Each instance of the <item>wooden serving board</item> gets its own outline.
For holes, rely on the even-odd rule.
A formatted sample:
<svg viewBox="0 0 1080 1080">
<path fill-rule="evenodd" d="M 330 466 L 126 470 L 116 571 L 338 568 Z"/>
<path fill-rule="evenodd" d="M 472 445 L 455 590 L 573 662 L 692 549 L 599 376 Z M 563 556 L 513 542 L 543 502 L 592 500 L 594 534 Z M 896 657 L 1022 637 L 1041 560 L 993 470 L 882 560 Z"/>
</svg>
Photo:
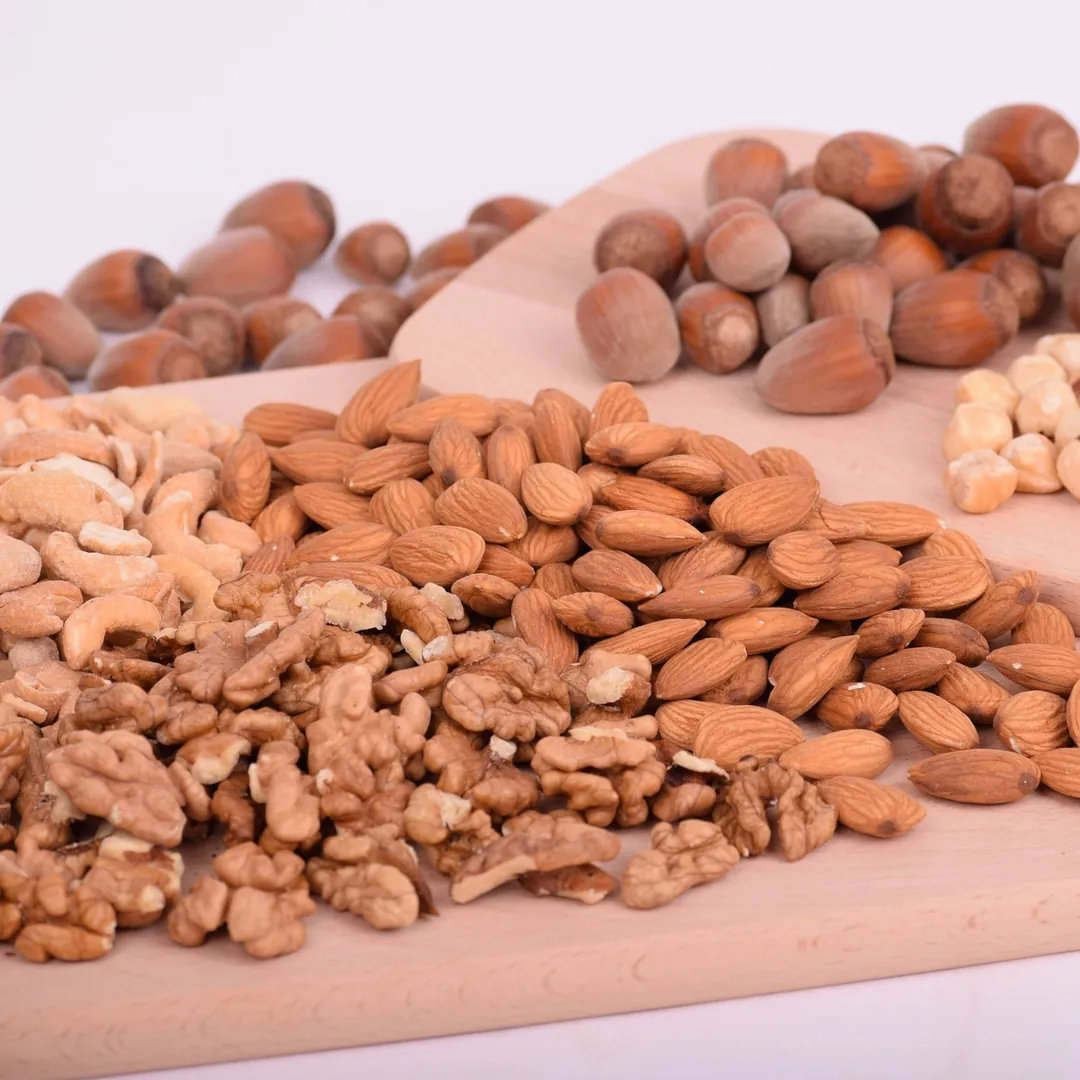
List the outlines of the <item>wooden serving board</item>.
<svg viewBox="0 0 1080 1080">
<path fill-rule="evenodd" d="M 0 951 L 0 1080 L 56 1080 L 336 1048 L 648 1009 L 1080 949 L 1080 807 L 1043 790 L 1018 805 L 984 808 L 933 803 L 926 822 L 911 834 L 884 843 L 844 832 L 803 862 L 789 865 L 773 853 L 744 862 L 721 883 L 691 891 L 672 906 L 652 912 L 633 912 L 615 899 L 594 907 L 530 897 L 511 885 L 464 908 L 450 903 L 443 881 L 432 879 L 441 915 L 401 932 L 383 933 L 320 905 L 301 952 L 269 963 L 253 960 L 219 935 L 196 951 L 170 944 L 161 925 L 121 934 L 111 956 L 93 964 L 33 966 Z M 587 400 L 601 388 L 578 353 L 570 312 L 589 275 L 587 249 L 596 226 L 617 209 L 653 202 L 673 207 L 689 224 L 700 205 L 697 177 L 719 135 L 676 145 L 639 163 L 528 228 L 466 274 L 406 325 L 394 350 L 401 356 L 423 355 L 429 388 L 528 396 L 543 385 L 565 385 Z M 828 420 L 783 417 L 759 407 L 745 373 L 720 380 L 686 371 L 643 391 L 657 419 L 724 431 L 751 447 L 785 442 L 809 453 L 833 498 L 908 497 L 947 510 L 936 491 L 936 449 L 953 376 L 907 370 L 883 401 L 861 416 Z M 1065 530 L 1077 520 L 1068 501 L 1044 497 L 1019 500 L 992 519 L 964 521 L 1003 565 L 1036 565 L 1064 592 L 1079 568 Z M 260 401 L 289 400 L 335 409 L 385 362 L 371 361 L 319 369 L 240 376 L 174 387 L 233 423 Z M 905 735 L 895 739 L 897 760 L 885 778 L 910 791 L 905 767 L 924 753 Z M 644 830 L 627 831 L 615 872 L 648 840 Z M 811 136 L 781 136 L 797 164 L 817 143 Z M 206 854 L 190 859 L 189 873 L 205 865 Z"/>
</svg>

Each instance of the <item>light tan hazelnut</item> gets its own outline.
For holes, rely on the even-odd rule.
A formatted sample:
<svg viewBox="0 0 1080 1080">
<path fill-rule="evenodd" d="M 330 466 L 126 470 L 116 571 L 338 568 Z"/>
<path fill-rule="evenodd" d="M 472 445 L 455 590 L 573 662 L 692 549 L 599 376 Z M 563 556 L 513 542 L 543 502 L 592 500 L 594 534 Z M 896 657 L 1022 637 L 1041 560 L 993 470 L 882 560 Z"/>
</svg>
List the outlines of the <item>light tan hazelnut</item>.
<svg viewBox="0 0 1080 1080">
<path fill-rule="evenodd" d="M 1056 471 L 1057 448 L 1045 435 L 1037 433 L 1026 433 L 1013 439 L 1001 450 L 1001 456 L 1013 465 L 1017 472 L 1017 492 L 1048 493 L 1060 490 L 1062 485 Z"/>
<path fill-rule="evenodd" d="M 1059 452 L 1056 465 L 1058 476 L 1063 486 L 1076 498 L 1080 501 L 1080 439 L 1074 439 L 1063 447 Z"/>
<path fill-rule="evenodd" d="M 957 406 L 943 437 L 943 448 L 946 460 L 951 462 L 972 451 L 986 449 L 999 452 L 1013 436 L 1013 424 L 1008 413 L 994 405 L 970 402 Z"/>
<path fill-rule="evenodd" d="M 1068 380 L 1074 384 L 1080 381 L 1080 333 L 1072 332 L 1046 335 L 1039 338 L 1035 345 L 1035 354 L 1048 355 L 1054 358 L 1064 369 Z"/>
<path fill-rule="evenodd" d="M 955 404 L 975 403 L 996 406 L 1004 411 L 1011 417 L 1020 398 L 1020 394 L 1004 374 L 990 369 L 975 369 L 964 375 L 958 382 L 955 397 Z"/>
<path fill-rule="evenodd" d="M 1054 441 L 1059 450 L 1068 443 L 1080 437 L 1080 409 L 1066 412 L 1059 421 L 1054 433 Z"/>
<path fill-rule="evenodd" d="M 1049 378 L 1037 382 L 1024 392 L 1017 407 L 1015 417 L 1017 429 L 1022 434 L 1036 432 L 1052 436 L 1062 417 L 1080 408 L 1075 394 L 1070 385 L 1058 379 Z"/>
<path fill-rule="evenodd" d="M 1015 492 L 1018 478 L 1016 468 L 991 449 L 973 450 L 947 465 L 945 477 L 945 485 L 951 499 L 957 507 L 969 513 L 986 513 L 998 508 Z"/>
<path fill-rule="evenodd" d="M 1064 382 L 1066 378 L 1064 368 L 1054 357 L 1047 355 L 1025 354 L 1015 358 L 1010 364 L 1006 373 L 1009 380 L 1017 391 L 1022 395 L 1036 383 L 1045 379 L 1057 379 Z"/>
</svg>

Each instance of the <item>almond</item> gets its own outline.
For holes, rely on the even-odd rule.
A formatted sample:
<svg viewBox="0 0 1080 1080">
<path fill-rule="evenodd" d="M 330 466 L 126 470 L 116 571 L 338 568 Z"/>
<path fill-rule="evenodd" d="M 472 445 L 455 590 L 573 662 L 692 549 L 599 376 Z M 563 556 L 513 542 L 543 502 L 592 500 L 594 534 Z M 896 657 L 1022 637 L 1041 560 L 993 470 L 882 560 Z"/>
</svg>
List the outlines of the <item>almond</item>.
<svg viewBox="0 0 1080 1080">
<path fill-rule="evenodd" d="M 492 433 L 485 446 L 487 474 L 492 481 L 506 488 L 516 498 L 520 499 L 522 477 L 527 469 L 537 461 L 531 435 L 517 424 L 503 424 Z"/>
<path fill-rule="evenodd" d="M 722 618 L 708 629 L 708 636 L 718 638 L 724 641 L 741 643 L 749 655 L 758 654 L 780 649 L 804 638 L 817 626 L 818 620 L 793 609 L 778 607 L 755 608 Z"/>
<path fill-rule="evenodd" d="M 803 589 L 819 586 L 828 581 L 839 570 L 839 559 L 836 548 L 829 540 L 819 534 L 805 531 L 794 531 L 775 538 L 768 544 L 767 557 L 771 573 L 788 588 Z"/>
<path fill-rule="evenodd" d="M 271 449 L 269 455 L 274 468 L 298 484 L 317 482 L 340 482 L 363 451 L 354 445 L 334 439 L 313 438 L 286 446 Z"/>
<path fill-rule="evenodd" d="M 784 594 L 785 586 L 772 573 L 768 561 L 766 548 L 762 547 L 750 551 L 736 572 L 736 576 L 740 577 L 759 588 L 759 594 L 754 604 L 757 607 L 767 607 L 776 604 Z"/>
<path fill-rule="evenodd" d="M 285 446 L 298 432 L 318 428 L 334 428 L 338 415 L 325 410 L 299 404 L 283 403 L 265 403 L 254 407 L 244 417 L 243 428 L 256 434 L 269 446 Z"/>
<path fill-rule="evenodd" d="M 541 566 L 553 562 L 569 562 L 577 555 L 579 547 L 578 537 L 572 527 L 551 525 L 540 521 L 533 517 L 528 517 L 526 533 L 522 538 L 508 545 L 509 550 L 535 567 Z"/>
<path fill-rule="evenodd" d="M 634 467 L 673 454 L 680 445 L 680 435 L 677 429 L 646 422 L 619 423 L 599 430 L 590 436 L 585 445 L 585 452 L 591 461 L 618 467 Z"/>
<path fill-rule="evenodd" d="M 1070 735 L 1074 743 L 1080 744 L 1080 683 L 1072 691 L 1067 701 L 1066 714 L 1066 721 Z"/>
<path fill-rule="evenodd" d="M 382 594 L 390 590 L 408 587 L 410 583 L 405 577 L 388 567 L 364 562 L 342 561 L 309 562 L 292 572 L 307 578 L 325 581 L 346 580 L 357 586 Z"/>
<path fill-rule="evenodd" d="M 384 445 L 389 437 L 388 420 L 413 404 L 416 400 L 420 386 L 420 360 L 396 364 L 369 381 L 352 395 L 337 418 L 336 432 L 339 439 L 366 447 Z"/>
<path fill-rule="evenodd" d="M 617 474 L 601 487 L 598 498 L 615 510 L 648 510 L 692 521 L 704 520 L 707 516 L 707 508 L 702 501 L 678 489 L 658 481 L 631 474 Z"/>
<path fill-rule="evenodd" d="M 954 655 L 947 650 L 928 647 L 909 647 L 874 660 L 866 669 L 863 680 L 884 685 L 895 692 L 922 690 L 938 683 L 948 667 L 956 661 Z"/>
<path fill-rule="evenodd" d="M 1013 644 L 1042 644 L 1066 649 L 1075 648 L 1075 634 L 1068 618 L 1061 610 L 1048 603 L 1038 602 L 1030 607 L 1024 619 L 1013 628 L 1011 638 Z"/>
<path fill-rule="evenodd" d="M 606 385 L 597 398 L 592 410 L 587 437 L 608 427 L 628 423 L 648 423 L 648 412 L 647 408 L 630 383 L 622 382 L 611 382 Z"/>
<path fill-rule="evenodd" d="M 433 526 L 414 530 L 395 539 L 389 547 L 389 561 L 391 566 L 417 586 L 433 583 L 448 587 L 459 578 L 476 571 L 485 552 L 484 540 L 477 533 L 468 529 L 450 526 Z"/>
<path fill-rule="evenodd" d="M 906 729 L 920 742 L 936 754 L 976 748 L 979 744 L 978 733 L 969 718 L 957 708 L 935 694 L 920 690 L 901 692 L 898 696 L 898 706 L 900 719 Z"/>
<path fill-rule="evenodd" d="M 815 710 L 816 717 L 832 730 L 863 729 L 877 731 L 885 727 L 898 711 L 898 700 L 895 694 L 887 688 L 875 683 L 855 682 L 833 687 L 818 703 Z"/>
<path fill-rule="evenodd" d="M 461 421 L 475 436 L 486 436 L 494 430 L 498 422 L 497 408 L 490 399 L 477 394 L 446 394 L 413 404 L 393 414 L 386 423 L 389 434 L 410 442 L 426 442 L 430 439 L 439 421 L 449 416 Z"/>
<path fill-rule="evenodd" d="M 987 588 L 981 598 L 957 616 L 959 620 L 976 629 L 989 641 L 993 641 L 1010 630 L 1024 619 L 1032 605 L 1038 600 L 1038 574 L 1032 570 L 1025 570 L 1013 574 Z"/>
<path fill-rule="evenodd" d="M 992 724 L 999 708 L 1011 695 L 1006 689 L 982 672 L 954 663 L 946 669 L 936 688 L 938 695 L 964 713 L 976 724 Z"/>
<path fill-rule="evenodd" d="M 571 571 L 576 582 L 584 590 L 603 593 L 620 601 L 634 603 L 657 596 L 662 588 L 660 581 L 646 565 L 628 554 L 611 550 L 598 550 L 585 553 L 572 564 Z"/>
<path fill-rule="evenodd" d="M 865 538 L 869 527 L 858 515 L 846 508 L 819 498 L 812 510 L 800 527 L 803 530 L 819 533 L 836 543 Z"/>
<path fill-rule="evenodd" d="M 518 593 L 512 602 L 511 613 L 518 635 L 529 644 L 541 649 L 549 658 L 555 671 L 561 672 L 578 660 L 578 645 L 574 636 L 557 617 L 552 599 L 540 589 L 528 588 Z"/>
<path fill-rule="evenodd" d="M 428 447 L 424 444 L 400 442 L 356 453 L 357 448 L 353 447 L 354 456 L 343 477 L 345 487 L 354 494 L 370 495 L 392 481 L 407 478 L 420 479 L 430 472 Z M 340 444 L 347 447 L 352 444 Z"/>
<path fill-rule="evenodd" d="M 340 560 L 381 564 L 385 563 L 397 534 L 381 524 L 370 522 L 355 522 L 335 527 L 322 533 L 311 534 L 298 543 L 288 565 L 295 567 L 307 562 L 336 561 Z"/>
<path fill-rule="evenodd" d="M 996 649 L 989 654 L 989 661 L 1001 674 L 1018 684 L 1032 690 L 1048 691 L 1053 694 L 1068 695 L 1080 679 L 1080 653 L 1074 648 L 1068 649 L 1045 645 L 1018 644 Z"/>
<path fill-rule="evenodd" d="M 837 776 L 819 781 L 816 786 L 821 797 L 836 809 L 839 822 L 846 827 L 862 834 L 879 838 L 888 838 L 903 834 L 918 825 L 926 816 L 926 809 L 902 790 L 863 777 L 849 776 Z"/>
<path fill-rule="evenodd" d="M 893 755 L 891 741 L 871 730 L 853 729 L 830 732 L 797 744 L 780 756 L 779 762 L 783 767 L 793 769 L 808 779 L 817 780 L 840 776 L 872 779 L 880 775 L 891 763 Z"/>
<path fill-rule="evenodd" d="M 681 437 L 679 451 L 706 458 L 721 467 L 725 474 L 725 491 L 746 483 L 765 478 L 764 470 L 745 449 L 732 441 L 720 435 L 705 435 L 698 432 L 692 432 Z"/>
<path fill-rule="evenodd" d="M 222 508 L 234 519 L 249 524 L 255 519 L 265 506 L 269 496 L 271 473 L 271 460 L 265 444 L 259 436 L 251 431 L 244 431 L 230 449 L 223 462 L 220 480 L 220 499 Z"/>
<path fill-rule="evenodd" d="M 814 507 L 818 494 L 818 483 L 802 477 L 770 477 L 745 483 L 719 496 L 710 506 L 710 519 L 715 529 L 729 542 L 747 547 L 763 544 L 797 528 Z"/>
<path fill-rule="evenodd" d="M 518 586 L 502 578 L 490 574 L 476 573 L 458 579 L 451 587 L 452 593 L 459 598 L 468 609 L 483 617 L 494 619 L 506 618 L 510 615 L 512 602 L 520 590 Z"/>
<path fill-rule="evenodd" d="M 683 698 L 692 698 L 716 688 L 729 679 L 747 658 L 746 650 L 741 644 L 713 639 L 704 639 L 690 644 L 666 662 L 654 679 L 654 693 L 658 700 L 671 700 Z"/>
<path fill-rule="evenodd" d="M 577 474 L 588 486 L 595 500 L 602 498 L 602 492 L 604 488 L 618 478 L 622 473 L 613 467 L 587 462 L 577 470 Z"/>
<path fill-rule="evenodd" d="M 318 525 L 326 529 L 353 522 L 374 520 L 368 498 L 348 493 L 340 482 L 317 482 L 297 485 L 292 492 L 303 512 Z"/>
<path fill-rule="evenodd" d="M 794 601 L 795 608 L 820 619 L 863 619 L 892 608 L 903 602 L 906 598 L 908 579 L 902 569 L 882 566 L 855 573 L 838 573 L 826 584 L 800 594 Z"/>
<path fill-rule="evenodd" d="M 587 547 L 593 550 L 608 550 L 607 546 L 603 544 L 598 535 L 599 524 L 605 518 L 616 512 L 611 508 L 602 505 L 594 504 L 583 519 L 574 529 L 581 542 Z"/>
<path fill-rule="evenodd" d="M 668 659 L 688 644 L 705 625 L 704 620 L 684 618 L 662 619 L 636 627 L 624 633 L 600 642 L 595 648 L 601 648 L 608 652 L 627 653 L 639 653 L 645 655 L 653 665 Z"/>
<path fill-rule="evenodd" d="M 917 543 L 945 527 L 944 521 L 931 511 L 907 503 L 880 501 L 848 503 L 845 507 L 866 523 L 868 530 L 864 538 L 899 547 Z"/>
<path fill-rule="evenodd" d="M 751 607 L 759 594 L 757 586 L 735 575 L 726 575 L 708 579 L 693 585 L 680 586 L 663 592 L 658 596 L 640 604 L 638 609 L 641 614 L 659 618 L 690 618 L 715 619 L 747 610 Z"/>
<path fill-rule="evenodd" d="M 682 749 L 692 750 L 694 745 L 698 729 L 703 721 L 713 715 L 711 706 L 702 702 L 691 700 L 679 700 L 660 705 L 655 712 L 660 736 L 665 740 Z"/>
<path fill-rule="evenodd" d="M 749 705 L 741 706 L 713 705 L 711 714 L 699 724 L 692 751 L 696 756 L 713 760 L 723 768 L 731 770 L 741 758 L 752 755 L 762 758 L 778 757 L 805 738 L 800 728 L 788 718 L 769 709 Z"/>
<path fill-rule="evenodd" d="M 899 608 L 883 612 L 866 619 L 857 630 L 860 641 L 856 654 L 865 658 L 879 658 L 903 649 L 915 639 L 925 620 L 924 612 L 916 608 Z"/>
<path fill-rule="evenodd" d="M 417 529 L 438 524 L 434 498 L 420 482 L 410 477 L 390 481 L 373 494 L 369 503 L 370 512 L 373 518 L 401 534 Z"/>
<path fill-rule="evenodd" d="M 634 614 L 625 604 L 600 592 L 575 592 L 554 600 L 554 612 L 559 621 L 575 633 L 594 638 L 610 637 L 625 632 L 634 626 Z"/>
<path fill-rule="evenodd" d="M 476 436 L 459 420 L 451 416 L 441 420 L 436 424 L 428 446 L 431 471 L 446 489 L 463 478 L 476 478 L 485 476 L 482 447 Z"/>
<path fill-rule="evenodd" d="M 244 561 L 244 573 L 260 573 L 269 574 L 276 573 L 284 568 L 295 550 L 295 544 L 290 536 L 281 536 L 264 544 Z"/>
<path fill-rule="evenodd" d="M 530 563 L 501 546 L 487 545 L 477 571 L 502 578 L 521 588 L 527 587 L 534 579 L 534 570 Z"/>
<path fill-rule="evenodd" d="M 887 545 L 863 539 L 853 539 L 836 545 L 838 560 L 838 572 L 860 572 L 867 567 L 878 566 L 895 567 L 900 564 L 901 552 Z"/>
<path fill-rule="evenodd" d="M 754 703 L 763 695 L 768 684 L 768 663 L 765 656 L 749 656 L 741 663 L 732 675 L 717 687 L 702 694 L 700 699 L 706 702 L 729 705 L 741 705 Z"/>
<path fill-rule="evenodd" d="M 994 730 L 1006 747 L 1015 752 L 1030 755 L 1066 746 L 1070 740 L 1066 720 L 1066 702 L 1055 694 L 1039 690 L 1032 690 L 1016 694 L 1001 704 L 995 717 Z"/>
<path fill-rule="evenodd" d="M 435 502 L 436 513 L 441 524 L 471 529 L 489 543 L 508 543 L 523 537 L 526 531 L 526 516 L 515 498 L 504 488 L 486 479 L 473 477 L 459 480 L 447 489 Z"/>
<path fill-rule="evenodd" d="M 670 589 L 703 581 L 713 577 L 735 573 L 747 558 L 746 550 L 730 543 L 717 533 L 704 533 L 700 543 L 688 551 L 666 558 L 658 570 L 658 577 L 664 588 Z"/>
<path fill-rule="evenodd" d="M 592 491 L 584 480 L 574 472 L 560 464 L 548 462 L 541 462 L 529 467 L 521 477 L 521 497 L 525 505 L 534 516 L 546 524 L 567 526 L 576 524 L 583 519 L 593 503 Z"/>
<path fill-rule="evenodd" d="M 1073 798 L 1080 798 L 1080 749 L 1073 747 L 1061 747 L 1033 754 L 1032 759 L 1040 771 L 1042 784 L 1054 791 Z"/>
<path fill-rule="evenodd" d="M 838 637 L 851 636 L 843 634 L 822 633 L 820 625 L 813 633 L 779 650 L 769 663 L 769 683 L 774 686 L 779 682 L 792 678 L 805 668 L 808 661 L 819 654 L 824 644 Z M 855 681 L 861 677 L 862 671 L 861 663 L 853 656 L 850 668 L 844 668 L 838 671 L 832 686 Z"/>
<path fill-rule="evenodd" d="M 578 411 L 585 413 L 582 426 L 587 425 L 588 415 L 580 404 L 561 391 L 545 390 L 538 393 L 533 405 L 534 423 L 531 434 L 539 462 L 555 464 L 574 472 L 581 466 L 583 460 L 582 443 L 582 433 L 576 421 Z"/>
<path fill-rule="evenodd" d="M 925 618 L 914 640 L 915 646 L 945 649 L 951 652 L 959 663 L 971 666 L 978 666 L 989 656 L 989 645 L 984 637 L 973 628 L 954 619 L 944 618 Z"/>
<path fill-rule="evenodd" d="M 568 563 L 549 563 L 537 569 L 532 584 L 546 592 L 554 599 L 580 592 Z"/>
<path fill-rule="evenodd" d="M 695 527 L 680 519 L 668 515 L 647 511 L 616 511 L 604 517 L 597 529 L 598 537 L 605 546 L 639 556 L 662 556 L 684 551 L 701 542 L 702 535 Z"/>
<path fill-rule="evenodd" d="M 813 466 L 806 457 L 794 449 L 783 447 L 766 447 L 753 452 L 750 457 L 758 464 L 765 476 L 771 477 L 786 476 L 801 476 L 811 480 L 817 479 Z"/>
<path fill-rule="evenodd" d="M 840 674 L 845 671 L 854 654 L 859 640 L 856 635 L 844 637 L 816 640 L 814 649 L 807 652 L 801 663 L 781 672 L 776 678 L 768 699 L 768 708 L 793 719 L 806 713 L 835 685 Z"/>
<path fill-rule="evenodd" d="M 974 539 L 962 530 L 951 528 L 944 528 L 928 536 L 921 546 L 921 554 L 926 555 L 945 555 L 962 556 L 980 561 L 987 565 L 987 561 Z"/>
<path fill-rule="evenodd" d="M 724 470 L 716 463 L 706 458 L 689 454 L 677 454 L 653 460 L 640 467 L 637 473 L 638 477 L 657 481 L 686 493 L 697 496 L 713 496 L 723 490 L 725 477 Z"/>
<path fill-rule="evenodd" d="M 289 492 L 271 500 L 251 524 L 254 529 L 264 543 L 286 536 L 295 541 L 302 536 L 308 525 L 308 519 L 299 506 L 294 496 Z"/>
<path fill-rule="evenodd" d="M 947 611 L 962 607 L 978 599 L 994 581 L 984 563 L 962 556 L 946 556 L 924 555 L 902 563 L 902 569 L 909 577 L 908 604 L 931 611 Z"/>
<path fill-rule="evenodd" d="M 1033 792 L 1040 782 L 1040 771 L 1035 763 L 1022 755 L 994 749 L 971 749 L 933 756 L 920 762 L 908 770 L 909 779 L 923 792 L 935 797 L 957 802 L 984 805 L 1002 804 L 1016 801 Z"/>
</svg>

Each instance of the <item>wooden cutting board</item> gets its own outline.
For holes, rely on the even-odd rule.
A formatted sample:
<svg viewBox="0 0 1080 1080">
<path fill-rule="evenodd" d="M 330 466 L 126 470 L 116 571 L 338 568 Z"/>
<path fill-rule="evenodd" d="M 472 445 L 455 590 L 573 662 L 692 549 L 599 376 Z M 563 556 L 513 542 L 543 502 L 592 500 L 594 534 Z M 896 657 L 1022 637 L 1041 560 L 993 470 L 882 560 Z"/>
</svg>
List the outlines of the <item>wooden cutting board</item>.
<svg viewBox="0 0 1080 1080">
<path fill-rule="evenodd" d="M 196 951 L 171 945 L 161 925 L 120 935 L 111 957 L 93 964 L 33 966 L 0 951 L 0 1080 L 55 1080 L 335 1048 L 641 1010 L 1080 949 L 1080 806 L 1041 790 L 1020 804 L 992 809 L 933 803 L 926 822 L 911 834 L 884 842 L 844 833 L 799 864 L 771 855 L 743 862 L 722 883 L 692 891 L 668 908 L 636 913 L 614 900 L 592 907 L 530 897 L 511 886 L 464 908 L 450 903 L 442 880 L 432 879 L 441 915 L 401 932 L 381 933 L 323 906 L 308 923 L 308 944 L 297 954 L 270 962 L 253 961 L 220 935 Z M 399 356 L 423 355 L 428 387 L 529 397 L 542 385 L 566 385 L 588 401 L 601 387 L 578 354 L 570 311 L 589 274 L 588 247 L 595 228 L 617 209 L 653 203 L 671 206 L 689 222 L 700 205 L 697 177 L 720 135 L 677 144 L 624 171 L 508 241 L 411 320 L 395 345 Z M 789 418 L 760 409 L 744 374 L 717 380 L 686 371 L 644 393 L 657 419 L 725 431 L 751 447 L 786 442 L 810 454 L 834 498 L 896 497 L 938 505 L 936 448 L 953 376 L 906 370 L 886 398 L 862 416 L 829 420 Z M 991 519 L 966 522 L 1002 565 L 1036 565 L 1064 591 L 1080 569 L 1065 540 L 1077 508 L 1062 498 L 1021 499 Z M 262 400 L 291 400 L 335 409 L 385 362 L 371 361 L 320 369 L 234 377 L 178 387 L 230 422 Z M 905 735 L 895 740 L 897 760 L 885 778 L 910 791 L 905 767 L 923 753 Z M 810 136 L 781 137 L 797 164 L 818 141 Z M 615 873 L 646 840 L 644 829 L 627 832 Z"/>
</svg>

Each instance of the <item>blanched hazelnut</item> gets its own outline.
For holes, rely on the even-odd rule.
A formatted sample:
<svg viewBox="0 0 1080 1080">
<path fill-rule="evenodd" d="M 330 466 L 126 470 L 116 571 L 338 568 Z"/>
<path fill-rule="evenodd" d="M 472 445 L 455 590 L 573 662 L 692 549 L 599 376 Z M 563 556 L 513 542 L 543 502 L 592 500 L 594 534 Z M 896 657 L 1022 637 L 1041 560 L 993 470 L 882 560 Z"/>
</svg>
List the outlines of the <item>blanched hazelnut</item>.
<svg viewBox="0 0 1080 1080">
<path fill-rule="evenodd" d="M 964 375 L 957 385 L 955 399 L 957 405 L 972 403 L 996 406 L 1012 416 L 1021 395 L 1004 374 L 990 369 L 975 369 Z"/>
<path fill-rule="evenodd" d="M 1071 332 L 1045 335 L 1037 340 L 1034 351 L 1037 355 L 1049 355 L 1064 368 L 1067 380 L 1075 384 L 1080 380 L 1080 333 Z"/>
<path fill-rule="evenodd" d="M 1066 377 L 1064 368 L 1052 355 L 1025 354 L 1014 358 L 1007 371 L 1007 377 L 1017 391 L 1022 395 L 1036 383 L 1045 379 L 1057 379 L 1064 382 Z"/>
<path fill-rule="evenodd" d="M 1018 475 L 1012 464 L 992 450 L 982 449 L 965 454 L 948 465 L 945 476 L 945 487 L 956 506 L 968 513 L 987 513 L 1001 506 L 1016 490 Z"/>
<path fill-rule="evenodd" d="M 1059 452 L 1056 465 L 1058 476 L 1063 486 L 1076 498 L 1080 501 L 1080 439 L 1074 439 L 1063 447 Z"/>
<path fill-rule="evenodd" d="M 1075 393 L 1069 384 L 1055 378 L 1047 378 L 1036 383 L 1023 393 L 1015 414 L 1016 425 L 1021 434 L 1036 432 L 1048 435 L 1053 435 L 1062 417 L 1080 408 Z"/>
<path fill-rule="evenodd" d="M 1001 456 L 1013 465 L 1017 472 L 1017 492 L 1048 493 L 1059 490 L 1062 485 L 1056 471 L 1057 448 L 1046 436 L 1038 433 L 1026 433 L 1013 439 L 1001 450 Z"/>
<path fill-rule="evenodd" d="M 1059 421 L 1054 433 L 1054 441 L 1059 450 L 1068 443 L 1080 437 L 1080 409 L 1066 412 Z"/>
<path fill-rule="evenodd" d="M 943 437 L 943 448 L 946 460 L 951 462 L 972 451 L 987 449 L 995 452 L 1000 451 L 1013 435 L 1013 424 L 1008 413 L 995 405 L 967 402 L 957 406 Z"/>
</svg>

